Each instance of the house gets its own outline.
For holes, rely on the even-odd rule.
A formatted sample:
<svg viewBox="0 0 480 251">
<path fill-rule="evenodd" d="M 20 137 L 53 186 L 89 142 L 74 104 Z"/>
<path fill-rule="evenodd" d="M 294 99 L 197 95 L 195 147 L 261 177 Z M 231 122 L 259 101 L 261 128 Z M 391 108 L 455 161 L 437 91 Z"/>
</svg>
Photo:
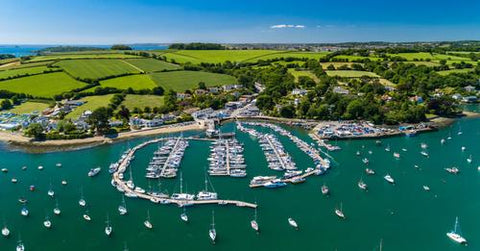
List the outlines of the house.
<svg viewBox="0 0 480 251">
<path fill-rule="evenodd" d="M 412 96 L 414 97 L 410 97 L 409 99 L 412 103 L 413 102 L 419 103 L 419 104 L 424 102 L 423 98 L 419 96 Z"/>
<path fill-rule="evenodd" d="M 220 92 L 220 88 L 218 87 L 212 87 L 208 88 L 208 91 L 213 94 L 216 94 Z"/>
<path fill-rule="evenodd" d="M 260 93 L 261 92 L 265 89 L 265 86 L 258 82 L 255 82 L 254 84 L 256 91 Z"/>
<path fill-rule="evenodd" d="M 303 96 L 307 94 L 307 90 L 303 89 L 293 89 L 291 93 L 293 95 L 298 95 Z"/>
<path fill-rule="evenodd" d="M 461 100 L 462 99 L 462 95 L 461 95 L 457 93 L 457 94 L 452 95 L 452 98 L 456 100 Z"/>
<path fill-rule="evenodd" d="M 201 89 L 197 89 L 194 91 L 195 95 L 203 95 L 207 93 L 207 90 Z"/>
<path fill-rule="evenodd" d="M 113 127 L 118 127 L 123 126 L 123 121 L 117 120 L 110 120 L 109 123 L 110 126 Z"/>
<path fill-rule="evenodd" d="M 243 86 L 238 84 L 233 84 L 235 85 L 224 85 L 223 87 L 224 91 L 230 91 L 243 88 Z"/>
<path fill-rule="evenodd" d="M 190 94 L 186 93 L 177 93 L 176 98 L 177 96 L 177 99 L 183 100 L 187 98 L 190 98 L 191 96 Z"/>
<path fill-rule="evenodd" d="M 240 108 L 244 106 L 244 103 L 240 102 L 236 101 L 238 102 L 230 101 L 232 102 L 227 102 L 225 105 L 225 109 L 230 110 L 234 110 Z"/>
<path fill-rule="evenodd" d="M 163 124 L 164 122 L 164 120 L 159 118 L 155 118 L 151 120 L 143 119 L 137 117 L 133 117 L 132 119 L 131 117 L 129 122 L 130 126 L 132 126 L 140 128 L 148 128 L 157 127 Z"/>
<path fill-rule="evenodd" d="M 342 87 L 338 86 L 337 86 L 335 88 L 334 86 L 333 92 L 336 93 L 346 95 L 350 94 L 348 93 L 350 92 Z"/>
<path fill-rule="evenodd" d="M 464 86 L 464 90 L 468 92 L 474 92 L 476 89 L 476 87 L 469 85 L 465 87 Z"/>
<path fill-rule="evenodd" d="M 468 103 L 474 103 L 478 101 L 478 100 L 477 96 L 465 96 L 467 97 L 463 97 L 462 101 Z"/>
<path fill-rule="evenodd" d="M 192 117 L 195 119 L 199 118 L 206 117 L 210 114 L 211 114 L 215 111 L 213 109 L 209 107 L 209 108 L 204 109 L 197 111 L 193 113 L 192 112 Z"/>
</svg>

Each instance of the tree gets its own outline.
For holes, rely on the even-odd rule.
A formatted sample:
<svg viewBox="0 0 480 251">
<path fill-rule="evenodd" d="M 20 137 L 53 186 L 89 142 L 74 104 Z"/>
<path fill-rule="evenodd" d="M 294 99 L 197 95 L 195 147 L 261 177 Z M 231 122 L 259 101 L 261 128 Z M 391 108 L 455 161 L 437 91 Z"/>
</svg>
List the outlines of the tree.
<svg viewBox="0 0 480 251">
<path fill-rule="evenodd" d="M 202 81 L 198 83 L 198 88 L 201 89 L 206 90 L 206 86 L 205 82 Z"/>
<path fill-rule="evenodd" d="M 154 87 L 152 90 L 152 93 L 155 95 L 162 96 L 164 93 L 164 89 L 160 86 L 156 86 L 158 87 Z"/>
<path fill-rule="evenodd" d="M 166 94 L 164 98 L 164 105 L 171 111 L 176 110 L 177 106 L 177 94 L 174 90 L 170 89 Z"/>
<path fill-rule="evenodd" d="M 45 135 L 43 132 L 44 130 L 41 124 L 37 123 L 32 123 L 26 128 L 25 133 L 25 135 L 30 137 L 34 137 L 35 140 L 39 140 L 44 139 Z"/>
<path fill-rule="evenodd" d="M 293 118 L 295 115 L 295 109 L 293 105 L 285 105 L 287 106 L 283 106 L 280 110 L 280 116 L 284 117 L 285 118 Z"/>
<path fill-rule="evenodd" d="M 121 105 L 119 111 L 117 112 L 117 116 L 121 119 L 128 121 L 130 117 L 130 112 L 128 108 L 127 108 L 123 105 Z"/>
<path fill-rule="evenodd" d="M 113 50 L 132 50 L 132 48 L 130 46 L 119 44 L 115 45 L 114 45 L 110 48 Z"/>
<path fill-rule="evenodd" d="M 0 104 L 0 105 L 3 111 L 4 110 L 9 109 L 13 107 L 12 103 L 9 100 L 5 99 L 6 100 L 2 100 Z"/>
<path fill-rule="evenodd" d="M 109 118 L 112 116 L 112 110 L 108 108 L 104 107 L 100 107 L 96 109 L 92 112 L 92 114 L 88 117 L 87 121 L 92 127 L 96 132 L 96 133 L 100 135 L 105 135 L 103 134 L 107 133 L 110 128 L 109 122 Z"/>
</svg>

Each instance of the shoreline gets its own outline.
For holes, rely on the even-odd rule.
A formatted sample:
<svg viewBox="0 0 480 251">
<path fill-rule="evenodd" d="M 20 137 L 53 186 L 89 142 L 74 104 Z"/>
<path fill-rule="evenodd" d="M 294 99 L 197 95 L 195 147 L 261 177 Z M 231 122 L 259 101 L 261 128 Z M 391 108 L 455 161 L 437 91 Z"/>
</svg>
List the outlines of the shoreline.
<svg viewBox="0 0 480 251">
<path fill-rule="evenodd" d="M 155 135 L 188 131 L 202 130 L 206 127 L 197 123 L 189 123 L 181 125 L 170 125 L 157 128 L 153 128 L 123 132 L 114 137 L 97 136 L 89 138 L 65 140 L 55 140 L 35 141 L 18 133 L 0 131 L 0 142 L 6 143 L 8 147 L 13 150 L 21 150 L 36 153 L 63 151 L 69 151 L 83 149 L 130 139 L 146 137 Z M 243 120 L 248 120 L 271 121 L 279 123 L 284 123 L 290 125 L 307 125 L 315 123 L 320 123 L 323 121 L 318 121 L 295 119 L 288 119 L 264 116 L 257 117 L 244 117 L 223 119 L 220 123 L 232 121 L 236 119 Z M 454 118 L 436 117 L 429 120 L 435 127 L 424 130 L 419 130 L 418 133 L 432 131 L 436 129 L 443 128 L 451 125 L 458 119 L 463 117 L 468 118 L 480 118 L 480 113 L 464 111 L 460 116 Z M 400 135 L 403 132 L 395 132 L 395 133 L 367 135 L 351 137 L 337 138 L 338 140 L 347 139 L 369 139 L 382 138 Z"/>
</svg>

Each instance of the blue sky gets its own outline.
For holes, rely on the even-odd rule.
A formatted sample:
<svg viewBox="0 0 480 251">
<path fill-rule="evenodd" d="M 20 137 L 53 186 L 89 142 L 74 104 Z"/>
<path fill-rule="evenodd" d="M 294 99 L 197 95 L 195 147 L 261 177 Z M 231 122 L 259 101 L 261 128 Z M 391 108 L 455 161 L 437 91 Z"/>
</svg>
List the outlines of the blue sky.
<svg viewBox="0 0 480 251">
<path fill-rule="evenodd" d="M 194 41 L 231 43 L 242 42 L 250 43 L 255 42 L 297 43 L 358 41 L 418 41 L 480 39 L 480 0 L 396 0 L 344 0 L 288 1 L 214 0 L 208 1 L 196 0 L 178 1 L 130 0 L 2 0 L 0 4 L 0 44 L 22 43 L 99 44 L 147 42 L 190 42 Z"/>
</svg>

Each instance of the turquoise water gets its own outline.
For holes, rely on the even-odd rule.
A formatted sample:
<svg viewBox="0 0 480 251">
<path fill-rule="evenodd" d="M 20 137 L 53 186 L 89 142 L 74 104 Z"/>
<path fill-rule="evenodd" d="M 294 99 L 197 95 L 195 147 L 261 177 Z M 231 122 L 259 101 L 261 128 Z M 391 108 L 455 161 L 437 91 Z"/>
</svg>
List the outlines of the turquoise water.
<svg viewBox="0 0 480 251">
<path fill-rule="evenodd" d="M 249 179 L 257 175 L 278 174 L 266 168 L 266 161 L 256 141 L 246 134 L 238 132 L 237 138 L 245 144 L 245 155 L 249 178 L 240 179 L 221 177 L 211 177 L 212 183 L 221 198 L 259 202 L 258 217 L 261 233 L 256 235 L 249 225 L 254 213 L 253 209 L 214 205 L 192 207 L 187 209 L 191 221 L 186 224 L 179 219 L 181 209 L 172 205 L 159 205 L 138 199 L 126 198 L 129 215 L 121 216 L 116 212 L 122 196 L 111 184 L 107 169 L 110 162 L 115 161 L 127 147 L 131 147 L 148 139 L 141 139 L 72 152 L 33 154 L 9 150 L 4 146 L 0 151 L 0 168 L 9 168 L 8 174 L 0 173 L 0 223 L 5 219 L 11 231 L 10 239 L 0 238 L 0 250 L 13 250 L 20 235 L 28 250 L 122 250 L 125 244 L 132 250 L 212 250 L 293 250 L 377 250 L 381 239 L 385 250 L 480 250 L 480 222 L 477 217 L 480 207 L 480 201 L 476 191 L 480 190 L 480 172 L 476 169 L 480 164 L 479 119 L 462 119 L 450 127 L 436 132 L 421 134 L 414 138 L 396 137 L 382 140 L 382 146 L 377 146 L 374 140 L 355 140 L 334 142 L 344 149 L 330 154 L 336 163 L 327 175 L 310 177 L 305 183 L 275 190 L 248 188 Z M 191 141 L 181 165 L 184 181 L 184 189 L 193 193 L 203 188 L 204 171 L 208 164 L 209 142 Z M 157 146 L 151 145 L 138 152 L 132 163 L 134 182 L 147 189 L 149 183 L 144 177 L 145 167 Z M 313 165 L 312 161 L 285 137 L 278 135 L 301 170 Z M 449 240 L 444 234 L 453 227 L 455 216 L 459 216 L 462 233 L 470 242 L 467 247 L 462 247 Z M 217 242 L 214 246 L 209 242 L 208 233 L 212 210 L 215 210 Z M 81 216 L 85 210 L 77 205 L 82 187 L 92 221 L 86 223 Z M 62 210 L 62 216 L 56 216 L 51 212 L 56 202 L 46 194 L 51 182 Z M 170 193 L 179 190 L 179 180 L 162 181 L 162 187 Z M 29 218 L 20 216 L 21 206 L 17 199 L 22 196 L 28 198 Z M 378 173 L 374 176 L 364 176 L 363 156 L 370 159 L 370 167 Z M 342 203 L 347 220 L 339 220 L 334 214 L 334 207 Z M 110 238 L 104 234 L 105 221 L 108 213 L 114 232 Z M 87 177 L 88 169 L 97 166 L 103 167 L 102 172 L 95 178 Z M 148 230 L 142 225 L 149 209 L 154 230 Z M 456 176 L 447 173 L 444 168 L 456 165 L 462 171 Z M 357 188 L 357 181 L 362 177 L 369 187 L 368 193 Z M 330 187 L 331 195 L 327 197 L 321 195 L 320 186 L 325 183 Z M 48 213 L 54 227 L 48 230 L 41 224 Z M 287 222 L 287 217 L 292 217 L 299 223 L 299 230 L 292 229 Z M 422 141 L 428 145 L 429 159 L 420 155 Z M 382 177 L 389 172 L 396 181 L 395 185 L 388 184 Z M 312 142 L 304 131 L 291 128 L 302 139 Z M 440 140 L 450 135 L 452 139 L 441 145 Z M 402 155 L 398 161 L 391 154 L 396 151 Z M 472 153 L 474 163 L 468 164 L 466 159 Z M 233 130 L 233 124 L 226 124 L 224 131 Z M 422 185 L 430 186 L 431 192 L 423 192 Z M 37 188 L 34 193 L 27 190 L 33 183 Z M 10 182 L 12 176 L 20 180 L 16 185 Z M 386 145 L 391 145 L 392 152 L 383 151 Z M 67 187 L 60 184 L 62 179 L 69 181 Z M 357 150 L 362 151 L 362 158 L 355 155 Z M 464 153 L 460 150 L 463 145 L 468 149 Z M 37 170 L 39 165 L 45 166 L 43 171 Z M 54 165 L 59 162 L 64 165 L 59 168 Z M 20 170 L 23 165 L 29 168 L 24 171 Z M 463 135 L 456 135 L 459 130 L 463 131 Z M 270 129 L 256 128 L 263 131 Z"/>
<path fill-rule="evenodd" d="M 0 45 L 0 54 L 11 54 L 17 57 L 36 55 L 36 51 L 46 48 L 50 47 L 59 46 L 57 45 Z M 168 46 L 162 45 L 135 44 L 131 46 L 134 50 L 162 50 L 167 49 Z M 110 48 L 112 45 L 78 45 L 81 46 L 90 46 L 98 48 Z"/>
</svg>

